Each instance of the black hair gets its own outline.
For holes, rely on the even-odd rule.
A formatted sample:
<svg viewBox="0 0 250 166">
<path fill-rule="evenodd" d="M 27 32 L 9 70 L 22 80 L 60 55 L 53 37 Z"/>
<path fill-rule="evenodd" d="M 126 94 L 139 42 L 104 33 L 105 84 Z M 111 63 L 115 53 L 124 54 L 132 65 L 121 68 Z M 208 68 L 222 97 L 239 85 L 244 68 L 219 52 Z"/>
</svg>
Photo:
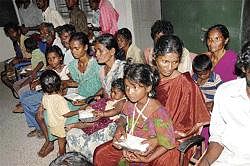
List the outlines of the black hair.
<svg viewBox="0 0 250 166">
<path fill-rule="evenodd" d="M 61 34 L 66 32 L 67 34 L 68 32 L 71 37 L 72 35 L 72 34 L 76 32 L 75 27 L 74 25 L 69 24 L 65 24 L 61 26 L 59 26 L 56 28 L 56 32 L 60 35 L 58 36 L 63 35 Z"/>
<path fill-rule="evenodd" d="M 130 80 L 140 85 L 143 85 L 147 87 L 151 86 L 152 88 L 150 92 L 150 97 L 154 98 L 155 96 L 156 98 L 156 88 L 159 82 L 159 73 L 158 71 L 147 64 L 132 63 L 132 64 L 127 63 L 124 68 L 124 79 Z"/>
<path fill-rule="evenodd" d="M 95 39 L 95 43 L 97 43 L 97 42 L 104 45 L 108 50 L 111 50 L 113 47 L 115 50 L 115 58 L 121 60 L 125 60 L 126 58 L 125 52 L 121 49 L 118 46 L 118 44 L 115 38 L 112 34 L 104 34 L 100 36 Z"/>
<path fill-rule="evenodd" d="M 61 62 L 59 63 L 63 64 L 64 57 L 64 53 L 63 55 L 62 51 L 58 46 L 54 45 L 52 46 L 47 48 L 45 54 L 46 60 L 46 62 L 48 58 L 48 54 L 54 52 L 52 53 L 56 53 L 60 58 L 62 58 Z M 48 65 L 48 62 L 47 63 Z"/>
<path fill-rule="evenodd" d="M 88 55 L 90 52 L 89 46 L 90 46 L 89 40 L 87 36 L 84 32 L 76 32 L 72 34 L 69 41 L 70 42 L 74 40 L 75 41 L 79 41 L 79 43 L 85 46 L 87 45 L 88 46 L 87 53 Z"/>
<path fill-rule="evenodd" d="M 80 153 L 78 152 L 68 152 L 63 155 L 58 157 L 54 160 L 51 162 L 49 166 L 67 166 L 65 165 L 70 166 L 91 166 L 93 165 L 89 162 L 88 162 L 87 158 Z"/>
<path fill-rule="evenodd" d="M 235 67 L 236 67 L 235 69 L 235 73 L 239 76 L 243 78 L 244 76 L 245 78 L 245 72 L 242 71 L 243 68 L 245 70 L 250 69 L 250 41 L 249 41 L 247 42 L 246 42 L 243 46 L 241 50 L 241 52 L 238 56 L 237 61 Z"/>
<path fill-rule="evenodd" d="M 197 55 L 194 59 L 192 63 L 193 72 L 196 73 L 198 72 L 211 70 L 213 66 L 211 59 L 205 54 L 199 54 L 201 55 Z"/>
<path fill-rule="evenodd" d="M 228 39 L 229 39 L 229 32 L 226 26 L 221 24 L 217 24 L 215 25 L 214 25 L 209 28 L 208 29 L 204 35 L 204 40 L 205 38 L 204 42 L 205 42 L 207 47 L 208 47 L 207 45 L 207 41 L 209 36 L 208 36 L 210 31 L 214 30 L 215 29 L 220 31 L 225 40 Z M 230 42 L 227 42 L 225 46 L 226 49 L 228 47 L 228 43 Z"/>
<path fill-rule="evenodd" d="M 54 25 L 51 23 L 47 22 L 43 22 L 39 25 L 39 29 L 44 28 L 42 27 L 47 27 L 49 32 L 54 32 L 55 30 Z"/>
<path fill-rule="evenodd" d="M 116 39 L 118 35 L 121 35 L 128 43 L 129 41 L 129 45 L 133 44 L 132 43 L 132 35 L 131 31 L 127 28 L 121 28 L 123 29 L 119 29 L 116 34 Z"/>
<path fill-rule="evenodd" d="M 24 40 L 24 42 L 25 48 L 31 52 L 36 49 L 38 48 L 38 44 L 36 40 L 31 37 L 30 37 Z"/>
<path fill-rule="evenodd" d="M 125 93 L 125 89 L 124 80 L 123 78 L 119 78 L 115 80 L 111 83 L 111 87 L 114 88 L 116 88 L 120 90 L 121 92 Z"/>
<path fill-rule="evenodd" d="M 154 56 L 155 60 L 158 56 L 166 55 L 164 54 L 175 52 L 173 53 L 177 53 L 179 55 L 179 59 L 181 59 L 182 54 L 183 50 L 183 44 L 181 40 L 180 40 L 178 36 L 172 35 L 164 35 L 159 38 L 159 39 L 156 43 L 154 47 Z"/>
<path fill-rule="evenodd" d="M 11 28 L 12 29 L 16 32 L 19 32 L 17 31 L 21 30 L 19 26 L 18 25 L 18 24 L 11 22 L 7 23 L 5 26 L 4 24 L 4 29 L 3 27 L 5 35 L 8 36 L 9 36 L 8 32 Z"/>
<path fill-rule="evenodd" d="M 61 84 L 61 80 L 60 77 L 55 71 L 51 70 L 45 70 L 41 75 L 39 81 L 40 79 L 40 82 L 43 92 L 46 93 L 50 94 L 56 92 L 56 93 L 60 91 Z"/>
<path fill-rule="evenodd" d="M 161 32 L 165 35 L 172 35 L 174 33 L 174 29 L 172 23 L 170 21 L 164 20 L 158 20 L 152 25 L 151 30 L 151 36 L 154 41 L 156 34 L 161 33 Z"/>
</svg>

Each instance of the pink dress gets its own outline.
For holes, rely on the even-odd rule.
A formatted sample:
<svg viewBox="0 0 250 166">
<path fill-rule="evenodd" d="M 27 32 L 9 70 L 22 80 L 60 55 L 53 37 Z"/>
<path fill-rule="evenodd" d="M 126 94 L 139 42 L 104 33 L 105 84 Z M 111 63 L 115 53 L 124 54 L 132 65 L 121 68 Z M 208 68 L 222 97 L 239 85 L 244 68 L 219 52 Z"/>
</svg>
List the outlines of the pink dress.
<svg viewBox="0 0 250 166">
<path fill-rule="evenodd" d="M 235 74 L 235 64 L 237 60 L 237 54 L 232 50 L 227 50 L 225 54 L 216 65 L 214 68 L 214 72 L 217 74 L 219 74 L 223 82 L 225 82 L 236 79 L 238 77 Z"/>
</svg>

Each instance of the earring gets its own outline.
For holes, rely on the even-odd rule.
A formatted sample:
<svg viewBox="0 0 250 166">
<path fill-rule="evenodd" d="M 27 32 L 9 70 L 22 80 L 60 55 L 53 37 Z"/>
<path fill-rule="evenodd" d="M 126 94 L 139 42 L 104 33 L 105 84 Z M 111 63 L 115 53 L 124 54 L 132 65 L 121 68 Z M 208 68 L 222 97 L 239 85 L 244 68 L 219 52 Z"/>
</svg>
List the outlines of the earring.
<svg viewBox="0 0 250 166">
<path fill-rule="evenodd" d="M 152 92 L 149 92 L 148 97 L 152 97 L 153 96 Z"/>
</svg>

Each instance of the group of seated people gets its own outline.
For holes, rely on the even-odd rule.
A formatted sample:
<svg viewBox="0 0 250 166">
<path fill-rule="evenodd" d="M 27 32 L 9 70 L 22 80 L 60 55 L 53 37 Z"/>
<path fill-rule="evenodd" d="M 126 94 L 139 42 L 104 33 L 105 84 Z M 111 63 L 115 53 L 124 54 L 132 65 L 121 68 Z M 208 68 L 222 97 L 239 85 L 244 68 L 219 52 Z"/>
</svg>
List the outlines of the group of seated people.
<svg viewBox="0 0 250 166">
<path fill-rule="evenodd" d="M 200 160 L 200 165 L 211 165 L 227 148 L 227 155 L 231 155 L 231 161 L 220 158 L 222 163 L 233 163 L 237 161 L 231 148 L 238 147 L 234 144 L 230 147 L 226 147 L 231 142 L 224 142 L 224 129 L 229 130 L 227 125 L 227 118 L 232 119 L 221 115 L 223 107 L 228 108 L 232 104 L 233 108 L 241 107 L 238 111 L 245 111 L 247 120 L 249 112 L 250 81 L 250 46 L 248 42 L 238 57 L 233 50 L 228 49 L 229 37 L 229 30 L 223 25 L 219 24 L 211 26 L 205 34 L 205 40 L 208 50 L 201 54 L 196 55 L 188 51 L 179 37 L 175 35 L 171 22 L 163 20 L 158 20 L 151 26 L 151 35 L 154 42 L 154 48 L 148 48 L 143 52 L 132 41 L 131 32 L 126 28 L 119 29 L 115 35 L 109 34 L 103 34 L 96 36 L 92 43 L 84 32 L 76 32 L 73 25 L 67 24 L 54 28 L 53 24 L 44 22 L 39 27 L 39 33 L 25 37 L 18 26 L 10 23 L 4 27 L 6 35 L 12 40 L 17 56 L 8 64 L 14 66 L 20 63 L 30 61 L 31 65 L 23 69 L 25 75 L 13 84 L 19 97 L 19 101 L 14 112 L 24 112 L 28 126 L 35 129 L 28 133 L 27 137 L 44 137 L 45 141 L 38 153 L 39 157 L 44 157 L 54 150 L 54 141 L 58 140 L 59 150 L 58 154 L 63 156 L 66 152 L 66 143 L 68 147 L 67 151 L 76 151 L 85 156 L 88 161 L 95 165 L 156 165 L 179 165 L 179 153 L 177 149 L 181 141 L 197 133 L 197 128 L 205 124 L 211 123 L 210 133 L 207 127 L 203 128 L 202 133 L 208 144 L 208 151 Z M 238 80 L 244 85 L 243 92 L 245 99 L 241 106 L 236 105 L 239 100 L 229 103 L 225 100 L 222 107 L 222 98 L 232 94 L 223 94 L 223 90 Z M 136 136 L 144 139 L 143 143 L 148 145 L 144 152 L 123 147 L 119 142 L 129 136 Z M 79 119 L 79 114 L 91 110 L 94 117 L 90 122 Z M 65 100 L 64 95 L 77 94 L 85 98 L 74 100 Z M 241 151 L 242 145 L 237 152 L 242 153 L 242 163 L 246 164 L 247 152 Z M 187 165 L 193 151 L 189 150 L 185 156 L 184 163 Z M 238 79 L 236 74 L 247 78 Z M 14 44 L 17 40 L 20 44 L 19 47 Z M 212 142 L 208 142 L 211 133 Z M 218 149 L 217 153 L 213 153 L 214 149 Z M 218 86 L 221 91 L 216 93 Z M 235 116 L 239 114 L 245 114 L 237 112 Z M 241 130 L 237 133 L 241 135 Z"/>
</svg>

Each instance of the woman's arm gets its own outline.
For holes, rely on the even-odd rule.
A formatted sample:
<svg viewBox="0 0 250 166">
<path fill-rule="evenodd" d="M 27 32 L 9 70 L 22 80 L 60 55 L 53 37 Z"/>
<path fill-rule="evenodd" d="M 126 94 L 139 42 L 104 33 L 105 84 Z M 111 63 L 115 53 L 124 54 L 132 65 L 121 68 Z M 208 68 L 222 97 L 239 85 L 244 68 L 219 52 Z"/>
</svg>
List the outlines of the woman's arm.
<svg viewBox="0 0 250 166">
<path fill-rule="evenodd" d="M 77 82 L 72 80 L 72 79 L 68 80 L 63 80 L 62 83 L 62 89 L 69 88 L 67 87 L 73 88 L 77 88 L 78 87 L 78 83 Z"/>
</svg>

